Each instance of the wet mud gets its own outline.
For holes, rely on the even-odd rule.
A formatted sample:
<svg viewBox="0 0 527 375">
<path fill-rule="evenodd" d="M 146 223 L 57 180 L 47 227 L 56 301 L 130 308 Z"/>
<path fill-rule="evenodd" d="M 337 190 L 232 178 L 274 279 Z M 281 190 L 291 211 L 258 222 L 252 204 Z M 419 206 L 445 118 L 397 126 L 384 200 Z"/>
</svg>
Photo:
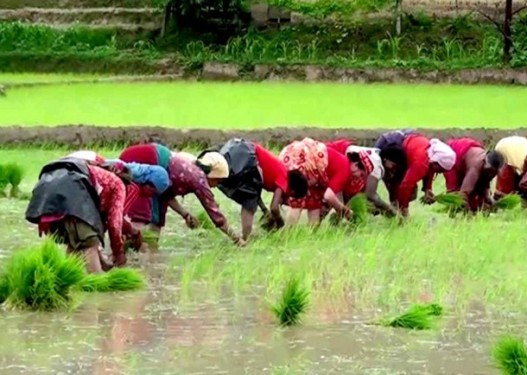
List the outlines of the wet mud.
<svg viewBox="0 0 527 375">
<path fill-rule="evenodd" d="M 381 133 L 394 129 L 387 128 L 367 129 L 340 128 L 328 129 L 309 127 L 298 127 L 292 128 L 282 127 L 254 130 L 178 129 L 154 126 L 107 127 L 84 125 L 67 125 L 54 127 L 26 127 L 16 126 L 0 128 L 0 147 L 64 147 L 70 149 L 75 149 L 91 147 L 110 147 L 127 145 L 147 140 L 160 142 L 172 148 L 179 149 L 187 147 L 206 147 L 219 144 L 232 137 L 239 137 L 276 147 L 282 147 L 292 141 L 308 137 L 323 141 L 341 138 L 350 139 L 361 145 L 372 145 Z M 513 134 L 527 136 L 527 127 L 515 129 L 500 129 L 480 128 L 464 129 L 460 128 L 442 129 L 416 129 L 421 133 L 430 137 L 436 137 L 444 140 L 455 137 L 468 136 L 482 141 L 488 146 L 492 146 L 501 138 Z"/>
</svg>

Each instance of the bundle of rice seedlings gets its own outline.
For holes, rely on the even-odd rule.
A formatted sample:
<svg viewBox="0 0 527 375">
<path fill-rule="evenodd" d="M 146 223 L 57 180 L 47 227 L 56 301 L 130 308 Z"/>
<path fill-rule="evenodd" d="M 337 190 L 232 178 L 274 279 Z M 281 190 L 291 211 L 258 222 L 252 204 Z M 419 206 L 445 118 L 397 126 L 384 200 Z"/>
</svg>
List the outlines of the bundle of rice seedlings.
<svg viewBox="0 0 527 375">
<path fill-rule="evenodd" d="M 5 165 L 0 165 L 0 196 L 5 196 L 5 190 L 9 183 L 8 171 Z"/>
<path fill-rule="evenodd" d="M 200 224 L 200 227 L 207 230 L 214 229 L 214 225 L 210 219 L 208 215 L 205 211 L 203 211 L 198 214 L 197 218 Z"/>
<path fill-rule="evenodd" d="M 138 290 L 144 288 L 146 283 L 142 274 L 138 270 L 127 268 L 115 268 L 104 274 L 90 274 L 85 276 L 79 283 L 78 288 L 83 291 L 88 292 L 103 292 L 126 291 Z"/>
<path fill-rule="evenodd" d="M 435 196 L 435 201 L 440 204 L 443 205 L 446 210 L 446 212 L 452 215 L 459 212 L 463 212 L 465 205 L 465 198 L 459 193 L 456 192 L 452 193 L 445 193 Z"/>
<path fill-rule="evenodd" d="M 369 210 L 369 206 L 367 198 L 364 193 L 359 193 L 351 198 L 349 205 L 350 208 L 353 212 L 353 221 L 358 224 L 366 222 Z"/>
<path fill-rule="evenodd" d="M 15 253 L 8 261 L 2 279 L 2 293 L 5 298 L 5 303 L 12 307 L 26 309 L 46 311 L 67 308 L 72 303 L 71 289 L 85 277 L 85 264 L 79 257 L 67 255 L 51 238 L 47 238 L 40 246 L 28 249 Z"/>
<path fill-rule="evenodd" d="M 438 304 L 433 303 L 431 304 L 420 304 L 412 306 L 407 312 L 390 320 L 381 322 L 382 325 L 392 327 L 419 330 L 431 329 L 433 325 L 433 317 L 440 317 L 443 313 L 443 307 Z"/>
<path fill-rule="evenodd" d="M 518 206 L 522 203 L 522 199 L 520 195 L 516 194 L 509 194 L 496 201 L 495 206 L 495 207 L 499 209 L 508 210 L 513 209 Z"/>
<path fill-rule="evenodd" d="M 301 316 L 306 312 L 308 305 L 309 294 L 308 290 L 301 286 L 300 282 L 296 277 L 292 277 L 287 283 L 284 289 L 281 297 L 279 301 L 271 307 L 281 326 L 289 326 L 298 324 L 301 320 Z"/>
<path fill-rule="evenodd" d="M 142 230 L 142 235 L 143 241 L 150 245 L 154 245 L 157 244 L 159 237 L 159 233 L 155 231 L 146 229 L 144 230 Z"/>
<path fill-rule="evenodd" d="M 386 322 L 383 322 L 383 325 L 391 327 L 399 328 L 403 328 L 417 330 L 422 330 L 431 329 L 433 323 L 431 315 L 426 311 L 417 309 L 419 310 L 411 310 L 401 315 Z"/>
<path fill-rule="evenodd" d="M 24 174 L 24 169 L 18 164 L 14 163 L 10 163 L 5 165 L 6 175 L 8 181 L 10 185 L 11 183 L 10 197 L 15 198 L 20 194 L 19 186 L 23 178 Z"/>
<path fill-rule="evenodd" d="M 527 351 L 523 341 L 517 337 L 507 336 L 501 339 L 495 346 L 492 354 L 497 366 L 502 372 L 505 375 L 527 375 Z"/>
</svg>

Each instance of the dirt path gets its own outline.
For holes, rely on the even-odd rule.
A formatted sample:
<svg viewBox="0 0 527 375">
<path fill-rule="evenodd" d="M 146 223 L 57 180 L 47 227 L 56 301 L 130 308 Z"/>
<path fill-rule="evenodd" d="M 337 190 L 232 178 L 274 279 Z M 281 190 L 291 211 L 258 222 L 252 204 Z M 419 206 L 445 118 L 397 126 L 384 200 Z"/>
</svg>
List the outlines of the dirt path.
<svg viewBox="0 0 527 375">
<path fill-rule="evenodd" d="M 311 137 L 322 141 L 340 138 L 354 139 L 360 145 L 372 145 L 380 134 L 387 129 L 332 129 L 310 128 L 276 128 L 265 130 L 230 131 L 203 129 L 184 130 L 160 127 L 106 127 L 79 125 L 68 125 L 53 127 L 0 127 L 0 147 L 63 147 L 72 149 L 121 146 L 147 139 L 161 141 L 173 148 L 182 148 L 192 146 L 204 147 L 221 143 L 232 137 L 241 137 L 273 146 L 282 147 L 293 140 L 305 137 Z M 470 136 L 480 140 L 489 145 L 493 145 L 502 137 L 513 134 L 527 136 L 527 128 L 523 128 L 511 130 L 497 129 L 451 129 L 438 130 L 426 129 L 417 129 L 429 137 L 437 137 L 445 140 L 453 137 Z"/>
</svg>

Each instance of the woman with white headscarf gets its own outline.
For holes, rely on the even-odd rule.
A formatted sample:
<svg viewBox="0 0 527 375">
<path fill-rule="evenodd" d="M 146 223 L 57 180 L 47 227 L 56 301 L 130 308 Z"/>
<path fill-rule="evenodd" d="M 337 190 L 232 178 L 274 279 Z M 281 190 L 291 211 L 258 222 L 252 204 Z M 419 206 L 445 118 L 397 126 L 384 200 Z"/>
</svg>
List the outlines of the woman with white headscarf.
<svg viewBox="0 0 527 375">
<path fill-rule="evenodd" d="M 449 146 L 437 139 L 429 139 L 417 133 L 413 133 L 405 136 L 400 143 L 391 143 L 386 145 L 380 150 L 380 155 L 386 172 L 393 174 L 394 169 L 399 177 L 394 183 L 390 185 L 390 196 L 392 203 L 398 207 L 403 216 L 407 216 L 409 204 L 417 190 L 417 186 L 419 181 L 423 180 L 423 189 L 430 198 L 430 190 L 433 174 L 440 173 L 452 169 L 455 163 L 456 157 L 455 153 Z"/>
</svg>

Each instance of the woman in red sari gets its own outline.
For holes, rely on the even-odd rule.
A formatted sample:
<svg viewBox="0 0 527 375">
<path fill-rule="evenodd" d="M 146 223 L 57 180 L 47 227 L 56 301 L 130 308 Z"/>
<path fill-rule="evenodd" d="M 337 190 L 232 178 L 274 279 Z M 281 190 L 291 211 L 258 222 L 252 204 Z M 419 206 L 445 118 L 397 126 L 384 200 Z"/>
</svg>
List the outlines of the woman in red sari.
<svg viewBox="0 0 527 375">
<path fill-rule="evenodd" d="M 287 203 L 292 209 L 307 209 L 310 224 L 320 223 L 321 210 L 325 202 L 341 216 L 350 219 L 352 214 L 351 210 L 342 203 L 338 195 L 343 193 L 352 176 L 350 163 L 348 159 L 333 148 L 328 148 L 324 143 L 308 138 L 294 142 L 285 147 L 280 154 L 280 159 L 288 170 L 298 170 L 306 177 L 308 185 L 308 191 L 306 196 L 300 199 L 288 198 Z M 290 221 L 296 221 L 300 212 L 291 210 L 289 217 Z"/>
</svg>

